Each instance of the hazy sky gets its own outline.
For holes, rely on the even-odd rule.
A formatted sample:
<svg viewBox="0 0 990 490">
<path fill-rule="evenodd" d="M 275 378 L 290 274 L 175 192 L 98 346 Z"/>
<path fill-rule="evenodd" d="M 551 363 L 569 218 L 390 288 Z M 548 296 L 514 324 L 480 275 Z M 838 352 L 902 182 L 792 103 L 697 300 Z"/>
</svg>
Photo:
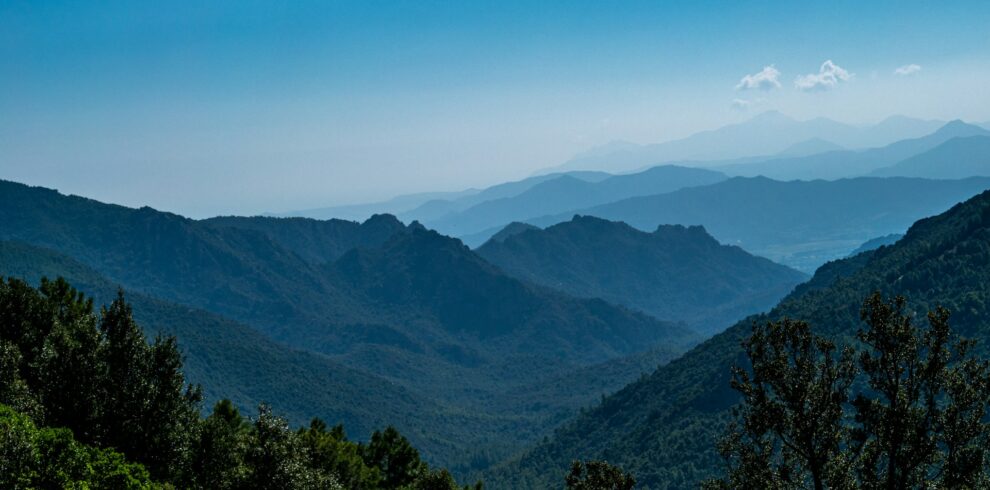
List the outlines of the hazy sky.
<svg viewBox="0 0 990 490">
<path fill-rule="evenodd" d="M 77 2 L 0 1 L 0 177 L 129 205 L 147 205 L 192 216 L 289 210 L 386 197 L 400 192 L 456 189 L 522 177 L 616 138 L 650 144 L 741 120 L 771 108 L 801 118 L 824 116 L 852 123 L 870 123 L 892 114 L 947 119 L 990 121 L 990 2 L 841 2 L 553 2 L 303 1 Z"/>
</svg>

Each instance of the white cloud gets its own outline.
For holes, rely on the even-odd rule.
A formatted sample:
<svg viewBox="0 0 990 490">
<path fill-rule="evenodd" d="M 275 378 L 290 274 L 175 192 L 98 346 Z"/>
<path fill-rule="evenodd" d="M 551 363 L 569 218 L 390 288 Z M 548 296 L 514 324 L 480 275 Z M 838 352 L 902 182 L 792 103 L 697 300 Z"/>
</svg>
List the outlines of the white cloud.
<svg viewBox="0 0 990 490">
<path fill-rule="evenodd" d="M 835 64 L 832 60 L 827 60 L 822 64 L 818 73 L 799 76 L 795 79 L 795 84 L 798 89 L 805 91 L 812 91 L 827 90 L 837 85 L 841 82 L 848 81 L 854 76 L 844 69 Z"/>
<path fill-rule="evenodd" d="M 736 86 L 736 90 L 747 90 L 751 89 L 768 90 L 782 87 L 778 80 L 780 73 L 773 65 L 764 67 L 759 73 L 749 75 L 745 75 Z"/>
<path fill-rule="evenodd" d="M 746 111 L 752 105 L 752 101 L 749 100 L 736 98 L 732 100 L 731 107 L 736 110 L 742 111 Z"/>
<path fill-rule="evenodd" d="M 893 73 L 900 76 L 910 76 L 915 74 L 922 69 L 920 65 L 914 64 L 909 64 L 896 68 Z"/>
</svg>

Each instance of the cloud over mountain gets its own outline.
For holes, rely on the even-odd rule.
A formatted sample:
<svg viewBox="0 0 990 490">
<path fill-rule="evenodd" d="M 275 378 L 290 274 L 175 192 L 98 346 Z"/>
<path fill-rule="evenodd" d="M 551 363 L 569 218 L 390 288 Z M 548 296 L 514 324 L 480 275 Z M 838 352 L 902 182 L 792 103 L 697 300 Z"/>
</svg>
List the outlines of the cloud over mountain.
<svg viewBox="0 0 990 490">
<path fill-rule="evenodd" d="M 736 86 L 736 90 L 745 90 L 756 89 L 764 91 L 782 87 L 779 81 L 780 72 L 772 65 L 764 67 L 760 72 L 753 74 L 748 74 L 743 77 Z"/>
<path fill-rule="evenodd" d="M 915 64 L 907 64 L 909 65 L 904 65 L 895 69 L 894 74 L 901 76 L 910 76 L 915 74 L 923 68 L 919 65 Z"/>
<path fill-rule="evenodd" d="M 795 79 L 795 86 L 802 91 L 817 91 L 828 90 L 842 82 L 850 80 L 854 76 L 846 70 L 837 65 L 831 60 L 826 60 L 820 67 L 819 73 L 815 73 L 799 76 Z"/>
</svg>

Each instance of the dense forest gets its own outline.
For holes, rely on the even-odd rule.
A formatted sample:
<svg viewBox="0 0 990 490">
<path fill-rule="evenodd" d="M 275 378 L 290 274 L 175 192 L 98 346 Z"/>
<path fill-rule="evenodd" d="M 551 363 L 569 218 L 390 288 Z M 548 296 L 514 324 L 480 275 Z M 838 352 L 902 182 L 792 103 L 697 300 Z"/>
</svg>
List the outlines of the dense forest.
<svg viewBox="0 0 990 490">
<path fill-rule="evenodd" d="M 560 478 L 570 457 L 607 460 L 629 471 L 645 488 L 690 488 L 719 472 L 723 464 L 715 445 L 731 420 L 732 409 L 742 398 L 731 386 L 732 368 L 747 363 L 742 343 L 752 332 L 753 324 L 790 318 L 804 320 L 815 326 L 817 334 L 833 341 L 851 341 L 861 327 L 860 312 L 863 299 L 875 291 L 909 298 L 906 308 L 909 312 L 933 311 L 940 305 L 952 312 L 952 326 L 959 335 L 976 340 L 973 353 L 985 358 L 990 344 L 990 267 L 990 192 L 984 192 L 941 215 L 917 221 L 899 242 L 824 265 L 809 282 L 802 285 L 768 314 L 746 319 L 629 386 L 604 399 L 601 404 L 557 430 L 554 436 L 514 461 L 492 471 L 485 481 L 496 487 L 543 488 Z"/>
<path fill-rule="evenodd" d="M 253 417 L 244 417 L 227 399 L 217 403 L 208 417 L 201 417 L 201 388 L 188 384 L 182 372 L 182 360 L 175 338 L 158 336 L 148 343 L 122 294 L 96 313 L 93 302 L 63 280 L 43 280 L 37 289 L 15 278 L 0 282 L 0 462 L 0 485 L 4 488 L 155 488 L 169 486 L 184 488 L 409 488 L 438 489 L 459 488 L 446 470 L 429 467 L 408 440 L 391 427 L 375 432 L 366 444 L 349 441 L 340 425 L 332 427 L 318 419 L 296 430 L 264 404 Z"/>
</svg>

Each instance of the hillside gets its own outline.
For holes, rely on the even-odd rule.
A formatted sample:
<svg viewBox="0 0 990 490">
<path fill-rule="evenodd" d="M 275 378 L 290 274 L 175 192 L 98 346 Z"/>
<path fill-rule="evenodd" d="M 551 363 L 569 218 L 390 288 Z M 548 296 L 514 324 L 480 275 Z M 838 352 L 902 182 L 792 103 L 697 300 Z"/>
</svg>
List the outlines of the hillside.
<svg viewBox="0 0 990 490">
<path fill-rule="evenodd" d="M 638 173 L 612 176 L 597 182 L 590 182 L 568 175 L 564 175 L 542 182 L 515 196 L 482 202 L 462 211 L 424 222 L 428 226 L 444 233 L 456 236 L 474 233 L 515 221 L 521 221 L 549 214 L 588 207 L 632 197 L 665 193 L 683 188 L 716 183 L 726 178 L 723 174 L 709 170 L 690 168 L 671 165 L 650 168 Z"/>
<path fill-rule="evenodd" d="M 890 176 L 899 176 L 938 179 L 955 179 L 973 176 L 990 176 L 990 132 L 985 135 L 953 138 L 930 150 L 903 160 L 893 165 L 873 171 L 870 175 L 883 177 Z"/>
<path fill-rule="evenodd" d="M 233 216 L 212 218 L 199 222 L 212 227 L 223 228 L 232 228 L 259 232 L 283 248 L 295 253 L 305 260 L 318 264 L 332 262 L 351 249 L 359 247 L 378 247 L 392 236 L 405 230 L 405 225 L 391 215 L 374 215 L 361 223 L 337 219 L 323 220 L 301 218 L 239 217 Z"/>
<path fill-rule="evenodd" d="M 909 229 L 905 237 L 893 245 L 823 266 L 809 283 L 799 287 L 767 315 L 743 321 L 639 381 L 603 400 L 602 404 L 556 432 L 554 437 L 491 475 L 487 482 L 496 487 L 543 488 L 559 480 L 572 458 L 603 458 L 632 472 L 644 489 L 694 488 L 699 481 L 721 467 L 713 446 L 739 396 L 729 388 L 730 366 L 742 362 L 740 342 L 750 331 L 751 322 L 787 317 L 808 320 L 818 333 L 836 338 L 851 337 L 860 326 L 858 311 L 864 298 L 873 291 L 907 296 L 914 311 L 921 313 L 941 304 L 953 312 L 951 321 L 955 331 L 979 341 L 977 348 L 985 356 L 990 350 L 990 268 L 990 192 L 986 192 L 935 217 L 920 220 Z"/>
<path fill-rule="evenodd" d="M 954 181 L 901 178 L 861 178 L 832 181 L 799 181 L 783 182 L 758 177 L 754 178 L 735 178 L 708 186 L 689 188 L 665 194 L 635 198 L 530 221 L 540 227 L 568 220 L 575 214 L 589 215 L 616 221 L 623 221 L 642 230 L 651 231 L 661 224 L 701 225 L 720 242 L 739 246 L 747 251 L 806 272 L 811 272 L 826 261 L 843 257 L 868 239 L 891 233 L 901 233 L 916 220 L 940 212 L 990 187 L 990 178 L 972 178 Z"/>
<path fill-rule="evenodd" d="M 379 246 L 351 249 L 333 262 L 316 263 L 289 249 L 316 251 L 331 225 L 284 219 L 246 219 L 200 222 L 146 208 L 132 209 L 7 182 L 0 182 L 0 238 L 51 249 L 88 267 L 131 292 L 219 315 L 247 326 L 274 341 L 330 359 L 349 368 L 396 385 L 433 404 L 486 422 L 474 432 L 496 434 L 483 444 L 470 443 L 470 437 L 452 437 L 454 446 L 433 452 L 423 444 L 430 457 L 454 457 L 444 465 L 466 472 L 483 466 L 546 434 L 547 430 L 602 393 L 575 386 L 558 403 L 509 405 L 505 394 L 522 386 L 558 390 L 554 380 L 570 372 L 658 348 L 675 354 L 697 339 L 694 331 L 597 300 L 578 299 L 547 289 L 525 284 L 502 273 L 456 241 L 416 226 L 405 227 Z M 633 368 L 601 383 L 615 389 L 641 374 Z M 428 428 L 408 427 L 406 433 L 412 434 Z M 433 411 L 429 403 L 412 404 Z M 346 225 L 355 231 L 369 225 Z"/>
<path fill-rule="evenodd" d="M 296 425 L 306 424 L 312 416 L 319 417 L 332 424 L 342 423 L 355 434 L 365 435 L 389 425 L 401 428 L 434 459 L 453 459 L 452 451 L 457 442 L 478 435 L 476 442 L 484 440 L 483 432 L 490 431 L 488 437 L 498 434 L 490 428 L 492 421 L 443 406 L 384 380 L 335 362 L 324 356 L 289 348 L 273 342 L 249 327 L 214 314 L 128 291 L 126 298 L 133 307 L 136 320 L 145 327 L 149 336 L 160 333 L 176 336 L 185 358 L 184 371 L 190 382 L 204 386 L 205 407 L 210 407 L 221 398 L 228 398 L 246 413 L 253 413 L 259 403 L 266 402 Z M 108 304 L 115 298 L 117 287 L 87 266 L 53 251 L 16 242 L 0 241 L 0 276 L 15 277 L 36 283 L 43 277 L 64 277 L 100 304 Z M 503 422 L 506 428 L 515 426 L 515 422 L 507 417 Z"/>
<path fill-rule="evenodd" d="M 865 252 L 871 251 L 881 247 L 891 245 L 901 239 L 905 235 L 897 233 L 890 234 L 868 240 L 851 252 L 850 252 L 849 256 L 853 256 Z"/>
<path fill-rule="evenodd" d="M 651 233 L 642 232 L 627 225 L 588 216 L 575 216 L 572 220 L 549 227 L 545 230 L 533 229 L 522 231 L 498 240 L 494 238 L 476 250 L 479 255 L 515 277 L 561 290 L 578 297 L 600 297 L 610 302 L 635 308 L 657 317 L 683 321 L 703 332 L 716 332 L 744 316 L 770 308 L 807 277 L 801 273 L 763 258 L 752 256 L 738 247 L 721 245 L 700 227 L 685 227 L 678 225 L 662 225 Z"/>
<path fill-rule="evenodd" d="M 775 158 L 757 162 L 725 165 L 716 165 L 710 168 L 735 176 L 762 176 L 780 180 L 799 179 L 803 180 L 820 179 L 832 180 L 866 175 L 878 169 L 892 165 L 934 148 L 954 138 L 982 135 L 990 135 L 990 131 L 955 119 L 931 133 L 920 137 L 900 140 L 880 147 L 856 151 L 835 151 L 793 158 Z M 959 178 L 972 176 L 963 174 Z"/>
</svg>

